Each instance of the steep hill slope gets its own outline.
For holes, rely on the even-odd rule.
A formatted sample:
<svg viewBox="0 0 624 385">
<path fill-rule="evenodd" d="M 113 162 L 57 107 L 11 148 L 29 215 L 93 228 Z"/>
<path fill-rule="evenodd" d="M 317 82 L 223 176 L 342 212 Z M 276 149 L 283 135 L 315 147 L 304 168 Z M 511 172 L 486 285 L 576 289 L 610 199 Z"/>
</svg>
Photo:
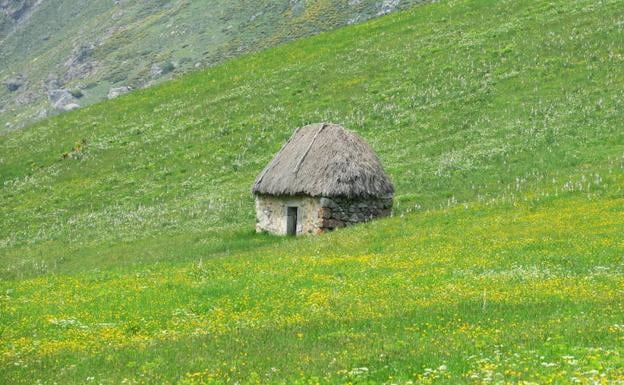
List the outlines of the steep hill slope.
<svg viewBox="0 0 624 385">
<path fill-rule="evenodd" d="M 207 1 L 169 0 L 147 1 L 3 0 L 0 4 L 0 71 L 0 82 L 4 83 L 0 90 L 0 129 L 20 127 L 34 119 L 101 100 L 132 88 L 141 88 L 170 78 L 176 74 L 211 65 L 240 54 L 363 20 L 417 3 L 415 0 L 307 1 L 274 0 L 268 1 Z"/>
<path fill-rule="evenodd" d="M 624 378 L 624 263 L 624 109 L 624 22 L 622 1 L 537 1 L 529 3 L 468 0 L 427 5 L 234 60 L 211 69 L 42 122 L 29 129 L 0 135 L 0 334 L 0 377 L 11 383 L 80 383 L 92 381 L 107 383 L 308 383 L 409 383 L 573 382 L 620 381 Z M 315 238 L 286 239 L 254 234 L 253 201 L 248 191 L 254 178 L 296 126 L 318 121 L 335 121 L 360 133 L 375 148 L 396 185 L 395 217 Z"/>
</svg>

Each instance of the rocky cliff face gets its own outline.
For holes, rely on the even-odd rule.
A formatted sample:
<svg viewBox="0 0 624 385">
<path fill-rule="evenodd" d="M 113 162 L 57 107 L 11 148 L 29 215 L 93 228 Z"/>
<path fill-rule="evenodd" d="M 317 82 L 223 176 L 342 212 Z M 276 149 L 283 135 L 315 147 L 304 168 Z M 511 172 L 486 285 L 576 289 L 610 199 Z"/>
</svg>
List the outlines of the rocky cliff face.
<svg viewBox="0 0 624 385">
<path fill-rule="evenodd" d="M 7 17 L 11 19 L 15 22 L 17 22 L 30 10 L 32 6 L 35 2 L 34 0 L 4 0 L 0 2 L 0 11 Z"/>
<path fill-rule="evenodd" d="M 418 0 L 347 0 L 339 2 L 286 0 L 235 0 L 224 2 L 196 2 L 185 0 L 157 0 L 140 2 L 127 0 L 0 0 L 0 71 L 0 130 L 20 127 L 50 114 L 62 112 L 110 98 L 133 89 L 143 88 L 170 78 L 176 74 L 211 65 L 235 56 L 351 23 L 358 22 L 415 4 Z"/>
<path fill-rule="evenodd" d="M 0 0 L 0 42 L 9 34 L 35 10 L 42 0 Z"/>
</svg>

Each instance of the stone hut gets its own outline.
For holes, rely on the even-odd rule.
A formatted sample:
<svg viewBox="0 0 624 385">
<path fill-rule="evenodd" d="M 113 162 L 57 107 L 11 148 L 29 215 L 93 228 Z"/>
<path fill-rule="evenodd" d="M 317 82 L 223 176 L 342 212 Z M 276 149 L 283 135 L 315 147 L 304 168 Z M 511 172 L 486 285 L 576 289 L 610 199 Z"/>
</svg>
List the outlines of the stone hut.
<svg viewBox="0 0 624 385">
<path fill-rule="evenodd" d="M 385 173 L 376 154 L 362 138 L 337 124 L 321 123 L 298 128 L 257 178 L 252 188 L 256 204 L 256 230 L 260 232 L 265 231 L 280 235 L 318 234 L 322 232 L 389 215 L 391 211 L 394 188 L 389 178 Z"/>
</svg>

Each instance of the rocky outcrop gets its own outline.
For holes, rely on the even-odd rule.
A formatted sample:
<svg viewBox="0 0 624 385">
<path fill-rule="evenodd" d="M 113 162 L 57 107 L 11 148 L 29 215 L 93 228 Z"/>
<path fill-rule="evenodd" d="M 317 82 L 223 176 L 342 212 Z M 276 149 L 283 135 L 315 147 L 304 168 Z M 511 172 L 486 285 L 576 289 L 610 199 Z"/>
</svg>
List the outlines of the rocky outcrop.
<svg viewBox="0 0 624 385">
<path fill-rule="evenodd" d="M 70 59 L 72 63 L 82 63 L 86 62 L 91 55 L 95 48 L 95 44 L 87 42 L 79 45 L 80 46 L 75 47 L 72 53 L 72 57 Z"/>
<path fill-rule="evenodd" d="M 200 7 L 188 6 L 187 2 L 175 2 L 177 11 L 173 12 L 153 1 L 134 1 L 120 0 L 65 2 L 53 0 L 0 0 L 0 111 L 2 115 L 10 110 L 21 117 L 14 125 L 27 125 L 40 118 L 38 111 L 45 107 L 51 116 L 55 111 L 63 111 L 65 105 L 72 103 L 84 106 L 108 98 L 114 98 L 130 90 L 123 85 L 141 88 L 156 84 L 172 77 L 172 73 L 182 74 L 193 69 L 214 65 L 246 52 L 259 50 L 276 44 L 370 18 L 379 12 L 383 13 L 422 1 L 418 0 L 346 0 L 342 2 L 323 2 L 300 0 L 278 0 L 271 2 L 222 1 L 220 16 L 215 17 L 213 7 Z M 53 107 L 48 93 L 61 89 L 73 90 L 77 88 L 88 90 L 88 97 L 66 101 Z M 13 81 L 3 82 L 19 73 L 25 75 L 25 82 Z M 148 22 L 144 20 L 161 20 L 163 24 Z"/>
<path fill-rule="evenodd" d="M 36 91 L 26 90 L 27 91 L 23 92 L 15 98 L 15 103 L 17 106 L 21 106 L 30 105 L 35 102 L 39 98 L 40 94 Z"/>
<path fill-rule="evenodd" d="M 8 34 L 12 33 L 18 25 L 22 24 L 29 17 L 42 1 L 43 0 L 0 0 L 0 41 Z"/>
<path fill-rule="evenodd" d="M 18 22 L 26 17 L 27 15 L 40 1 L 30 0 L 2 0 L 0 3 L 0 12 L 7 16 L 15 22 Z"/>
<path fill-rule="evenodd" d="M 75 110 L 81 107 L 80 106 L 80 105 L 76 103 L 68 103 L 70 104 L 66 104 L 63 108 L 64 111 L 70 111 Z"/>
<path fill-rule="evenodd" d="M 291 11 L 294 16 L 300 16 L 305 10 L 305 5 L 304 1 L 300 0 L 290 0 L 290 5 Z"/>
<path fill-rule="evenodd" d="M 49 74 L 46 80 L 45 81 L 45 88 L 48 92 L 53 90 L 62 88 L 62 85 L 58 77 L 54 74 Z"/>
<path fill-rule="evenodd" d="M 161 67 L 157 64 L 152 64 L 150 71 L 150 76 L 153 78 L 157 78 L 162 75 L 163 71 Z"/>
<path fill-rule="evenodd" d="M 54 89 L 49 91 L 48 92 L 48 99 L 49 101 L 55 109 L 63 111 L 71 110 L 77 108 L 70 105 L 78 105 L 75 103 L 75 99 L 69 90 L 65 89 Z"/>
<path fill-rule="evenodd" d="M 379 16 L 387 14 L 395 10 L 398 6 L 400 2 L 400 0 L 384 0 L 382 4 L 381 9 L 377 14 Z"/>
<path fill-rule="evenodd" d="M 8 91 L 13 92 L 17 91 L 19 88 L 23 86 L 25 82 L 25 78 L 23 75 L 19 74 L 18 75 L 11 77 L 7 79 L 3 82 Z"/>
<path fill-rule="evenodd" d="M 92 60 L 91 56 L 96 46 L 92 43 L 88 42 L 79 45 L 74 48 L 71 55 L 63 65 L 66 69 L 63 78 L 66 83 L 74 79 L 83 79 L 94 74 L 97 70 L 97 61 Z"/>
<path fill-rule="evenodd" d="M 176 63 L 169 61 L 159 64 L 153 63 L 150 69 L 150 76 L 155 79 L 167 74 L 175 70 L 177 66 Z"/>
<path fill-rule="evenodd" d="M 121 87 L 111 88 L 108 93 L 107 97 L 109 98 L 107 99 L 113 99 L 126 93 L 131 92 L 132 88 L 128 86 L 123 86 Z"/>
</svg>

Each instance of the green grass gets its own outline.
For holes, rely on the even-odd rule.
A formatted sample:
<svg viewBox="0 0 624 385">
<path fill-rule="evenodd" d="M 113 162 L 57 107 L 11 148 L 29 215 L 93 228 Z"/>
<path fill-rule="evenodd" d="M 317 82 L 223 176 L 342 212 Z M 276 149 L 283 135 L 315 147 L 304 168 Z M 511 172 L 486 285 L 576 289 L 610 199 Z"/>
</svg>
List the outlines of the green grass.
<svg viewBox="0 0 624 385">
<path fill-rule="evenodd" d="M 488 383 L 487 377 L 495 380 L 570 383 L 575 376 L 584 384 L 606 378 L 614 383 L 624 377 L 622 292 L 624 285 L 623 198 L 593 200 L 573 195 L 536 204 L 459 207 L 403 218 L 393 218 L 312 239 L 287 239 L 275 244 L 212 259 L 199 253 L 196 262 L 184 264 L 171 262 L 71 275 L 48 275 L 24 281 L 2 282 L 3 374 L 9 383 L 27 383 L 36 378 L 45 383 L 124 383 L 298 382 L 361 383 L 399 382 Z"/>
<path fill-rule="evenodd" d="M 619 1 L 533 1 L 450 1 L 424 6 L 230 61 L 217 67 L 0 136 L 0 378 L 9 383 L 271 383 L 392 383 L 597 382 L 618 383 L 624 380 L 624 240 L 624 65 L 624 4 Z M 378 153 L 397 188 L 394 217 L 318 237 L 291 239 L 255 234 L 251 183 L 296 126 L 319 121 L 334 121 L 360 133 Z"/>
</svg>

